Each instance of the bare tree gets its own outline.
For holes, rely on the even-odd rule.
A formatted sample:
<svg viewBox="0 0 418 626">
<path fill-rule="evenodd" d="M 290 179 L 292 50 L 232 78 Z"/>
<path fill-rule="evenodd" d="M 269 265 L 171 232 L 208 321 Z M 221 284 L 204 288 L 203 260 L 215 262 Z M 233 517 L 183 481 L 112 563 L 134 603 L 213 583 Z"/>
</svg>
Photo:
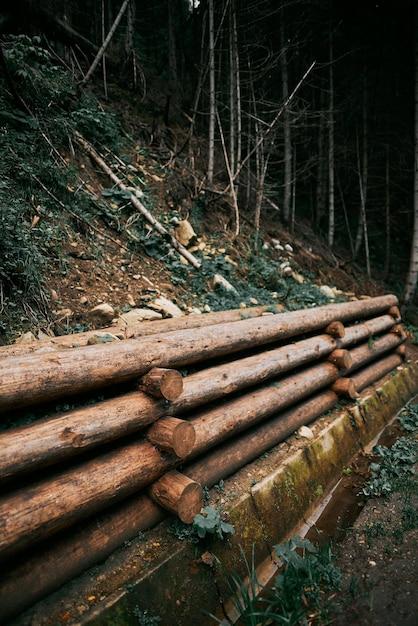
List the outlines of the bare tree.
<svg viewBox="0 0 418 626">
<path fill-rule="evenodd" d="M 334 189 L 335 185 L 334 181 L 335 173 L 334 124 L 334 89 L 333 46 L 333 36 L 330 29 L 329 44 L 329 109 L 328 132 L 328 207 L 329 213 L 328 236 L 328 244 L 331 248 L 334 244 L 335 226 L 335 193 Z"/>
<path fill-rule="evenodd" d="M 289 222 L 292 187 L 292 154 L 291 131 L 289 112 L 287 106 L 283 113 L 284 149 L 284 170 L 283 193 L 283 218 L 285 222 Z M 289 93 L 288 80 L 288 61 L 287 46 L 285 37 L 284 14 L 284 7 L 282 7 L 281 14 L 280 30 L 281 40 L 281 68 L 282 90 L 283 100 L 286 101 Z"/>
<path fill-rule="evenodd" d="M 213 184 L 214 166 L 214 150 L 215 132 L 216 110 L 215 79 L 215 66 L 214 43 L 214 7 L 213 0 L 208 0 L 208 18 L 209 40 L 209 135 L 208 140 L 209 144 L 208 148 L 209 152 L 208 157 L 208 170 L 207 174 L 209 186 Z"/>
<path fill-rule="evenodd" d="M 418 9 L 415 7 L 415 97 L 415 158 L 414 181 L 414 226 L 411 250 L 409 269 L 406 282 L 406 286 L 404 296 L 404 301 L 405 305 L 409 304 L 415 292 L 418 275 Z"/>
</svg>

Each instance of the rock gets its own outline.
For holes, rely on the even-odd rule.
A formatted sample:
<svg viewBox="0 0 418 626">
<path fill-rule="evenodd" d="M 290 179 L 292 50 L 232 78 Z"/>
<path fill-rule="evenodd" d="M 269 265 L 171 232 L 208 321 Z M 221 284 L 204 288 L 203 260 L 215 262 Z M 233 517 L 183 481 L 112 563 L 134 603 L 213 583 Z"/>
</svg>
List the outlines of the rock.
<svg viewBox="0 0 418 626">
<path fill-rule="evenodd" d="M 319 289 L 323 295 L 330 299 L 335 299 L 335 295 L 334 290 L 330 287 L 326 285 L 322 285 Z"/>
<path fill-rule="evenodd" d="M 199 315 L 201 315 L 203 311 L 196 307 L 190 307 L 189 310 L 190 314 Z"/>
<path fill-rule="evenodd" d="M 285 266 L 282 271 L 282 274 L 286 276 L 291 275 L 294 273 L 291 267 L 289 266 Z"/>
<path fill-rule="evenodd" d="M 273 246 L 279 245 L 281 244 L 280 240 L 276 239 L 277 238 L 273 238 L 271 239 Z"/>
<path fill-rule="evenodd" d="M 135 307 L 136 303 L 132 295 L 130 294 L 128 294 L 127 297 L 127 302 L 129 306 L 134 307 Z"/>
<path fill-rule="evenodd" d="M 57 311 L 56 314 L 57 319 L 61 320 L 64 319 L 68 319 L 72 317 L 73 316 L 73 312 L 72 310 L 68 308 L 64 308 Z"/>
<path fill-rule="evenodd" d="M 247 304 L 245 302 L 241 302 L 240 305 L 239 305 L 241 309 L 243 309 L 247 308 Z"/>
<path fill-rule="evenodd" d="M 226 279 L 221 275 L 219 274 L 214 274 L 213 278 L 212 279 L 212 284 L 213 288 L 215 288 L 219 287 L 227 292 L 237 294 L 238 296 L 238 292 L 234 286 Z"/>
<path fill-rule="evenodd" d="M 80 304 L 82 304 L 83 305 L 88 303 L 88 298 L 86 296 L 82 296 L 80 299 Z"/>
<path fill-rule="evenodd" d="M 93 345 L 107 343 L 114 341 L 119 341 L 119 338 L 117 336 L 110 333 L 98 333 L 88 338 L 87 345 Z"/>
<path fill-rule="evenodd" d="M 257 305 L 258 304 L 258 300 L 256 298 L 252 297 L 250 297 L 249 300 L 250 303 L 254 305 Z"/>
<path fill-rule="evenodd" d="M 286 251 L 293 253 L 293 248 L 290 244 L 286 243 L 284 247 Z"/>
<path fill-rule="evenodd" d="M 263 250 L 267 250 L 271 247 L 270 246 L 268 242 L 264 242 L 262 248 Z"/>
<path fill-rule="evenodd" d="M 224 257 L 227 262 L 236 267 L 238 267 L 238 263 L 228 255 L 224 255 L 226 256 Z"/>
<path fill-rule="evenodd" d="M 59 300 L 59 297 L 57 291 L 55 289 L 51 289 L 51 300 L 55 302 Z"/>
<path fill-rule="evenodd" d="M 190 242 L 195 238 L 196 238 L 196 234 L 192 226 L 188 220 L 181 220 L 179 222 L 174 230 L 174 234 L 178 242 L 184 246 L 187 247 Z"/>
<path fill-rule="evenodd" d="M 291 275 L 294 280 L 299 284 L 303 284 L 305 281 L 304 277 L 300 273 L 292 271 Z"/>
<path fill-rule="evenodd" d="M 205 304 L 203 308 L 203 311 L 206 312 L 211 312 L 211 307 L 207 304 Z"/>
<path fill-rule="evenodd" d="M 160 296 L 148 305 L 155 310 L 160 311 L 164 314 L 169 317 L 179 317 L 184 315 L 180 308 L 170 300 L 164 296 Z"/>
<path fill-rule="evenodd" d="M 133 277 L 132 278 L 135 280 L 139 280 L 141 278 L 140 274 L 135 274 L 131 276 Z"/>
<path fill-rule="evenodd" d="M 119 328 L 124 328 L 131 325 L 144 321 L 151 321 L 155 320 L 162 319 L 162 314 L 158 312 L 149 309 L 141 308 L 135 308 L 121 315 L 116 322 L 116 326 Z"/>
<path fill-rule="evenodd" d="M 28 344 L 32 343 L 37 342 L 37 339 L 32 332 L 28 331 L 28 332 L 23 333 L 18 337 L 16 339 L 14 343 L 17 344 Z"/>
<path fill-rule="evenodd" d="M 41 341 L 47 341 L 51 339 L 51 336 L 47 334 L 40 330 L 39 330 L 37 334 L 37 339 Z"/>
<path fill-rule="evenodd" d="M 96 306 L 88 312 L 88 317 L 91 322 L 95 324 L 103 324 L 111 322 L 115 316 L 115 312 L 113 308 L 109 303 L 103 303 Z"/>
<path fill-rule="evenodd" d="M 313 439 L 314 437 L 314 435 L 312 431 L 309 427 L 305 426 L 302 426 L 298 429 L 297 434 L 301 437 L 309 439 Z"/>
</svg>

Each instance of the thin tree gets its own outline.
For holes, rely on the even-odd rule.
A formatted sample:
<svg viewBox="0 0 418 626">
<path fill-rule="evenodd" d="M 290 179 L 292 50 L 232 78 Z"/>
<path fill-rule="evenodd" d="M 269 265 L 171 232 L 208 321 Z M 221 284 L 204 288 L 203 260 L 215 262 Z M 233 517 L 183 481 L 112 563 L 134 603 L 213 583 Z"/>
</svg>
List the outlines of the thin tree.
<svg viewBox="0 0 418 626">
<path fill-rule="evenodd" d="M 335 226 L 335 185 L 334 181 L 335 175 L 335 157 L 334 134 L 334 81 L 333 58 L 333 36 L 330 29 L 329 44 L 329 110 L 328 133 L 328 207 L 329 213 L 328 236 L 328 244 L 331 248 L 334 244 Z"/>
<path fill-rule="evenodd" d="M 283 218 L 286 223 L 289 222 L 292 187 L 292 152 L 291 133 L 290 118 L 287 106 L 283 113 L 284 150 L 284 170 L 283 193 Z M 288 62 L 287 47 L 285 38 L 284 13 L 284 7 L 282 7 L 281 14 L 280 30 L 281 42 L 281 70 L 282 90 L 283 100 L 286 101 L 289 93 L 288 80 Z"/>
<path fill-rule="evenodd" d="M 214 146 L 215 132 L 216 110 L 215 85 L 215 66 L 214 43 L 214 9 L 213 0 L 208 0 L 208 19 L 209 41 L 209 124 L 208 151 L 208 169 L 207 174 L 209 186 L 213 184 L 214 166 Z"/>
<path fill-rule="evenodd" d="M 390 198 L 390 157 L 389 146 L 387 143 L 386 148 L 386 157 L 385 180 L 385 252 L 385 258 L 384 275 L 385 279 L 388 277 L 390 264 L 391 242 L 391 231 Z"/>
<path fill-rule="evenodd" d="M 404 304 L 408 306 L 415 292 L 418 276 L 418 8 L 415 8 L 415 158 L 414 181 L 414 225 L 409 268 L 407 277 L 404 298 Z"/>
<path fill-rule="evenodd" d="M 117 28 L 125 12 L 130 0 L 124 0 L 116 17 L 112 25 L 95 58 L 89 69 L 81 82 L 82 86 L 88 82 L 102 58 Z"/>
</svg>

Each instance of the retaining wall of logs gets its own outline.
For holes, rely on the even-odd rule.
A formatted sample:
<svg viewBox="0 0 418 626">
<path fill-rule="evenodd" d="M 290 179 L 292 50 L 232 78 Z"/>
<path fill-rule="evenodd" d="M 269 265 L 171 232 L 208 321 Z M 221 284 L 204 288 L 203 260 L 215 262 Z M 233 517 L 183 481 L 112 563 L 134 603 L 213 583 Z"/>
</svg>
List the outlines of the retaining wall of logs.
<svg viewBox="0 0 418 626">
<path fill-rule="evenodd" d="M 402 363 L 406 334 L 400 323 L 396 297 L 391 295 L 279 314 L 260 306 L 246 312 L 246 320 L 233 311 L 173 320 L 145 323 L 133 336 L 111 344 L 87 345 L 84 335 L 70 345 L 0 349 L 0 413 L 5 423 L 13 421 L 19 408 L 36 406 L 50 411 L 51 401 L 84 402 L 80 407 L 36 419 L 28 424 L 3 430 L 0 434 L 0 563 L 4 564 L 0 578 L 0 619 L 4 621 L 102 559 L 137 533 L 158 523 L 169 512 L 189 524 L 202 507 L 204 485 L 209 487 L 223 479 L 335 405 L 341 395 L 353 399 L 363 389 Z M 102 389 L 109 397 L 91 402 Z M 193 369 L 186 376 L 178 371 L 178 367 Z"/>
</svg>

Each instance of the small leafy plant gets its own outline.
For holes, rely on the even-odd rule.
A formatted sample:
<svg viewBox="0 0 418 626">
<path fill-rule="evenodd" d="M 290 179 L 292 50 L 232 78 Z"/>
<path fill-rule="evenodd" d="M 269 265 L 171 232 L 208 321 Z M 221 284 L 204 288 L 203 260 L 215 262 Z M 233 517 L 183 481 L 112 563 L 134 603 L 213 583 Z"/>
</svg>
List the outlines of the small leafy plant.
<svg viewBox="0 0 418 626">
<path fill-rule="evenodd" d="M 418 430 L 418 404 L 410 404 L 402 410 L 398 418 L 401 425 L 404 430 L 411 433 Z"/>
<path fill-rule="evenodd" d="M 370 467 L 371 473 L 371 478 L 362 489 L 362 494 L 371 497 L 377 497 L 386 496 L 393 492 L 399 482 L 404 479 L 414 474 L 414 465 L 418 460 L 418 442 L 401 436 L 390 449 L 384 446 L 377 446 L 372 450 L 382 460 L 379 462 L 371 463 Z"/>
<path fill-rule="evenodd" d="M 193 523 L 193 527 L 199 538 L 204 538 L 208 535 L 216 535 L 220 540 L 224 539 L 224 536 L 229 534 L 233 535 L 235 531 L 234 526 L 222 520 L 221 514 L 218 510 L 211 506 L 207 506 L 202 509 L 202 512 L 195 516 Z"/>
</svg>

